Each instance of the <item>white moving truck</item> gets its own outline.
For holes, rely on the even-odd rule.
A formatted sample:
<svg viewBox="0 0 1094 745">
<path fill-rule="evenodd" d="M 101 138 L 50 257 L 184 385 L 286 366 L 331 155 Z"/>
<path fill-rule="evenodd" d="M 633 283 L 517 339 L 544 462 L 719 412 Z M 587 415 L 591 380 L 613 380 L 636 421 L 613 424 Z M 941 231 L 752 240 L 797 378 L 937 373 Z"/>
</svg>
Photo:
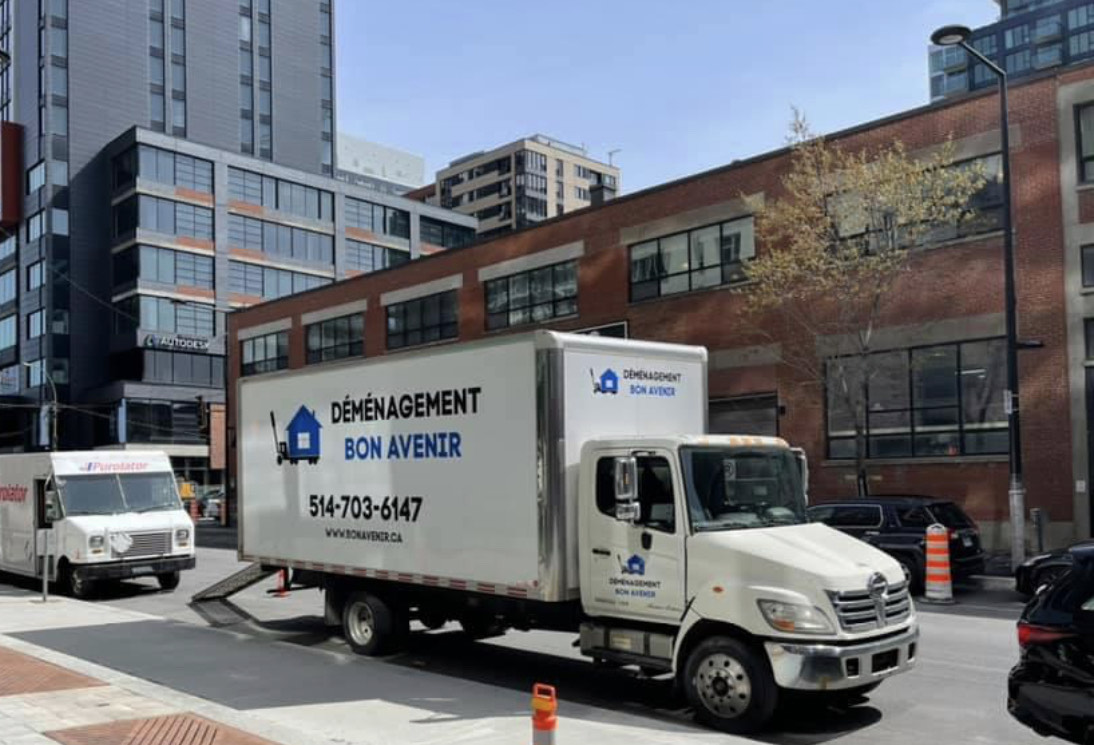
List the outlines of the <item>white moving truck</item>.
<svg viewBox="0 0 1094 745">
<path fill-rule="evenodd" d="M 158 451 L 62 451 L 0 455 L 0 571 L 41 578 L 48 543 L 50 576 L 58 579 L 69 594 L 81 598 L 89 596 L 98 582 L 144 576 L 156 576 L 162 589 L 173 590 L 178 584 L 180 571 L 195 567 L 194 524 L 183 509 L 168 456 Z"/>
<path fill-rule="evenodd" d="M 583 653 L 602 663 L 638 666 L 650 674 L 675 673 L 702 721 L 737 733 L 759 728 L 772 714 L 781 690 L 856 696 L 914 665 L 918 629 L 903 570 L 893 558 L 822 524 L 805 524 L 804 464 L 781 438 L 705 435 L 707 405 L 706 349 L 542 332 L 242 378 L 236 391 L 241 557 L 269 567 L 289 567 L 294 583 L 324 589 L 328 621 L 341 624 L 349 645 L 362 654 L 395 650 L 415 618 L 430 629 L 457 619 L 470 634 L 497 634 L 506 628 L 574 631 Z"/>
</svg>

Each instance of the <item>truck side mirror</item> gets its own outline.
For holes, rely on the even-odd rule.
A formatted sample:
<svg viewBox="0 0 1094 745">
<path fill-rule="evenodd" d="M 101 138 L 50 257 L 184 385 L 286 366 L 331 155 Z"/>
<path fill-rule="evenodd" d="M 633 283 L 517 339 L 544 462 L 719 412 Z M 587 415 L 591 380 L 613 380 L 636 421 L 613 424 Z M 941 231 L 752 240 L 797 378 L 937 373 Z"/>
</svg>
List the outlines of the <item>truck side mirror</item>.
<svg viewBox="0 0 1094 745">
<path fill-rule="evenodd" d="M 60 514 L 57 499 L 57 492 L 52 490 L 45 491 L 45 519 L 48 524 L 60 519 Z"/>
<path fill-rule="evenodd" d="M 802 490 L 805 504 L 809 503 L 808 493 L 809 485 L 809 473 L 808 462 L 805 451 L 801 448 L 791 448 L 798 467 L 802 485 Z"/>
<path fill-rule="evenodd" d="M 615 509 L 615 516 L 617 520 L 633 523 L 638 519 L 640 512 L 637 500 L 637 462 L 633 456 L 616 457 L 614 461 Z"/>
</svg>

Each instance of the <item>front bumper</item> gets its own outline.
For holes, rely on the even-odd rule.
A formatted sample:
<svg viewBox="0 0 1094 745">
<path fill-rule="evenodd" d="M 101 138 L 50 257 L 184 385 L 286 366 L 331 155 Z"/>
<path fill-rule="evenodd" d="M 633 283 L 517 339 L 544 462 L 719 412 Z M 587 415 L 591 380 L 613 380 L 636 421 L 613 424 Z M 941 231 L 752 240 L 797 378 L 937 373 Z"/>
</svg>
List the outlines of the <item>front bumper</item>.
<svg viewBox="0 0 1094 745">
<path fill-rule="evenodd" d="M 826 690 L 841 690 L 866 686 L 911 669 L 915 663 L 917 652 L 916 646 L 919 634 L 917 624 L 896 635 L 847 646 L 804 642 L 768 641 L 764 644 L 777 685 L 786 689 L 821 691 Z"/>
<path fill-rule="evenodd" d="M 95 564 L 73 565 L 73 571 L 81 578 L 88 581 L 122 579 L 165 574 L 194 568 L 196 564 L 196 556 L 187 556 L 167 557 L 154 559 L 123 561 Z"/>
</svg>

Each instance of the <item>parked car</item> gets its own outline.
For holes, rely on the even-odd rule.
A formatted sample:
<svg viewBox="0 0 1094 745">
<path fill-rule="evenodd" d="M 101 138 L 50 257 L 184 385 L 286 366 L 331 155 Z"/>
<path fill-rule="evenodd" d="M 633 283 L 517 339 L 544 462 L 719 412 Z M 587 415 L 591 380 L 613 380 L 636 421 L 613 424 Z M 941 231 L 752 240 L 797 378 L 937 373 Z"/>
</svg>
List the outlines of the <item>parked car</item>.
<svg viewBox="0 0 1094 745">
<path fill-rule="evenodd" d="M 1068 571 L 1072 567 L 1073 555 L 1070 549 L 1086 546 L 1094 547 L 1094 541 L 1089 540 L 1077 543 L 1072 546 L 1058 549 L 1029 558 L 1015 569 L 1016 590 L 1024 595 L 1033 596 L 1041 586 L 1050 584 Z"/>
<path fill-rule="evenodd" d="M 1011 670 L 1008 681 L 1008 711 L 1018 720 L 1042 735 L 1052 735 L 1083 745 L 1094 742 L 1094 543 L 1087 543 L 1070 549 L 1072 566 L 1051 585 L 1046 587 L 1027 605 L 1018 625 L 1018 639 L 1021 650 L 1019 664 Z"/>
<path fill-rule="evenodd" d="M 224 491 L 221 490 L 207 492 L 199 498 L 199 509 L 201 517 L 209 519 L 219 519 L 223 500 Z"/>
<path fill-rule="evenodd" d="M 925 496 L 873 495 L 868 497 L 816 504 L 808 509 L 809 520 L 821 522 L 858 538 L 890 554 L 902 564 L 910 580 L 913 594 L 921 593 L 924 587 L 926 562 L 925 545 L 927 527 L 938 522 L 949 529 L 950 543 L 951 574 L 959 580 L 983 571 L 985 562 L 979 530 L 974 521 L 954 502 Z"/>
</svg>

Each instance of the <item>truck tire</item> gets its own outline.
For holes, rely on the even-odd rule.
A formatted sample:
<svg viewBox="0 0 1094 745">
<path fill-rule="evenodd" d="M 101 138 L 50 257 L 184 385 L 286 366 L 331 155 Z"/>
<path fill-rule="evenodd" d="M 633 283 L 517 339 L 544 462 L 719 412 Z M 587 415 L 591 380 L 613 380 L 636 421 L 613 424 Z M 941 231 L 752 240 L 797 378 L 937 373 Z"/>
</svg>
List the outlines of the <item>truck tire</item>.
<svg viewBox="0 0 1094 745">
<path fill-rule="evenodd" d="M 776 708 L 778 691 L 768 663 L 764 657 L 744 642 L 730 637 L 714 636 L 700 643 L 689 655 L 683 673 L 683 687 L 694 709 L 697 720 L 716 729 L 733 734 L 747 734 L 757 731 L 768 722 Z"/>
<path fill-rule="evenodd" d="M 459 622 L 464 633 L 472 639 L 477 640 L 501 636 L 505 634 L 505 628 L 494 619 L 479 615 L 468 615 L 460 618 Z"/>
<path fill-rule="evenodd" d="M 368 656 L 377 656 L 393 650 L 407 635 L 401 631 L 401 626 L 407 626 L 406 617 L 380 598 L 364 591 L 358 591 L 350 594 L 347 598 L 342 615 L 344 638 L 355 653 Z"/>
<path fill-rule="evenodd" d="M 918 563 L 913 557 L 904 555 L 898 555 L 893 557 L 901 564 L 905 574 L 908 578 L 909 586 L 909 593 L 914 597 L 920 596 L 924 593 L 925 587 L 925 572 L 918 567 Z"/>
<path fill-rule="evenodd" d="M 95 586 L 93 582 L 85 579 L 69 565 L 65 564 L 62 569 L 62 584 L 65 591 L 69 596 L 77 599 L 84 600 L 91 598 L 94 592 Z"/>
<path fill-rule="evenodd" d="M 180 580 L 180 571 L 174 571 L 157 575 L 157 581 L 162 591 L 166 592 L 170 592 L 174 590 L 178 587 Z"/>
</svg>

